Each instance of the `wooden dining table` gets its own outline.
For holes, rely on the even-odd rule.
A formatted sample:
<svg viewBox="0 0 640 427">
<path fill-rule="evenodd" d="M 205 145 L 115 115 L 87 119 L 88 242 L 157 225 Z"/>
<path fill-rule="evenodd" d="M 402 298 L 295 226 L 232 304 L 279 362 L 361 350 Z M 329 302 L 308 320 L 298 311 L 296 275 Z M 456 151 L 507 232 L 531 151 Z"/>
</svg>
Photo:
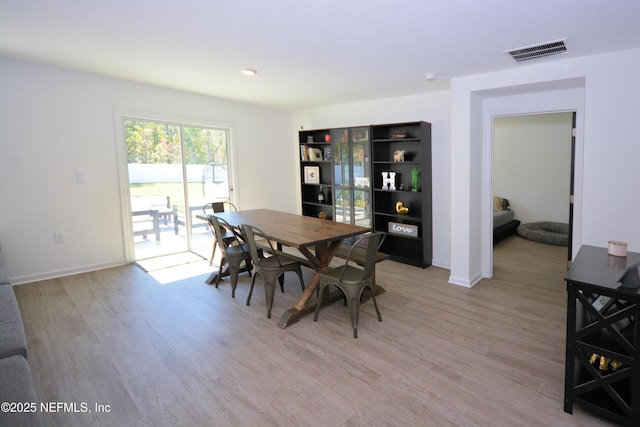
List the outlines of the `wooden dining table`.
<svg viewBox="0 0 640 427">
<path fill-rule="evenodd" d="M 305 264 L 315 270 L 314 274 L 300 297 L 294 306 L 286 311 L 279 320 L 279 326 L 285 328 L 295 322 L 303 315 L 313 310 L 309 302 L 320 281 L 320 274 L 328 269 L 331 261 L 344 239 L 368 232 L 369 228 L 355 225 L 340 223 L 328 220 L 267 209 L 256 209 L 217 213 L 211 214 L 228 222 L 231 226 L 236 227 L 245 224 L 259 228 L 271 239 L 280 245 L 295 249 L 301 253 L 307 262 Z"/>
</svg>

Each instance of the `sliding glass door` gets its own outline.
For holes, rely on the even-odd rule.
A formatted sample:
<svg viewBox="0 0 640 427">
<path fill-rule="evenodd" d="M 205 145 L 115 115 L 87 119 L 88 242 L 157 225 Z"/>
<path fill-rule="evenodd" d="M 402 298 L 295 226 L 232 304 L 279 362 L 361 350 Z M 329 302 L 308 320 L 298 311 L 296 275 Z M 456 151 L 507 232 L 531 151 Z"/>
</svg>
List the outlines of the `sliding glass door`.
<svg viewBox="0 0 640 427">
<path fill-rule="evenodd" d="M 129 186 L 130 215 L 134 256 L 138 260 L 187 251 L 193 251 L 207 258 L 211 255 L 212 238 L 207 223 L 196 217 L 205 203 L 230 199 L 230 169 L 228 159 L 229 129 L 190 126 L 181 124 L 125 118 L 124 123 L 124 133 L 127 151 L 127 166 Z"/>
<path fill-rule="evenodd" d="M 197 214 L 202 213 L 203 206 L 207 203 L 222 201 L 230 201 L 235 203 L 231 196 L 229 157 L 227 153 L 229 142 L 229 129 L 183 126 L 182 131 L 186 172 L 186 178 L 188 183 L 187 200 L 186 206 L 191 210 L 191 224 L 185 231 L 190 229 L 190 250 L 208 259 L 211 257 L 213 238 L 207 222 L 197 218 Z"/>
</svg>

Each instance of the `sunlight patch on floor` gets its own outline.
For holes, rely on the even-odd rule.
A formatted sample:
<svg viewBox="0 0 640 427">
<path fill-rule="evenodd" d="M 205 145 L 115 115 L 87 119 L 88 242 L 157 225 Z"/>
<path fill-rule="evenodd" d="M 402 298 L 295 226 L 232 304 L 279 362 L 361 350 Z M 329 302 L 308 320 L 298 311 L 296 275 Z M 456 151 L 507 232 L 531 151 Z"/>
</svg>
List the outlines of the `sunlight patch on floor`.
<svg viewBox="0 0 640 427">
<path fill-rule="evenodd" d="M 208 261 L 202 260 L 200 261 L 156 270 L 148 273 L 151 276 L 160 284 L 167 284 L 178 281 L 198 276 L 210 274 L 215 268 L 210 266 Z"/>
<path fill-rule="evenodd" d="M 166 284 L 202 275 L 210 274 L 214 268 L 209 265 L 209 261 L 194 253 L 190 252 L 185 252 L 177 254 L 138 261 L 137 264 L 151 276 L 160 284 Z"/>
</svg>

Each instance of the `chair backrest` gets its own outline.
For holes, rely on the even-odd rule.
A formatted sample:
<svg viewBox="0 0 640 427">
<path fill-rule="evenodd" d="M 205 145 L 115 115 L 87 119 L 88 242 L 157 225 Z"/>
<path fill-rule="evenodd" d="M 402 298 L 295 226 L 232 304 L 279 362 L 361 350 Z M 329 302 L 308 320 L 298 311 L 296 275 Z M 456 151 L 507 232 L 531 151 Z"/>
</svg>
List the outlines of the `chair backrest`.
<svg viewBox="0 0 640 427">
<path fill-rule="evenodd" d="M 382 232 L 374 232 L 376 233 L 367 234 L 357 239 L 351 247 L 346 257 L 345 266 L 352 260 L 354 250 L 361 248 L 366 249 L 365 256 L 362 279 L 363 281 L 368 279 L 371 277 L 375 264 L 376 255 L 380 248 L 386 236 L 386 234 Z"/>
<path fill-rule="evenodd" d="M 279 267 L 283 267 L 271 240 L 263 231 L 256 227 L 246 224 L 241 224 L 240 228 L 246 239 L 252 261 L 258 268 L 262 268 L 262 262 L 263 256 L 261 256 L 261 251 L 258 250 L 258 246 L 256 242 L 256 237 L 260 237 L 266 241 L 269 247 L 269 252 L 277 259 Z"/>
<path fill-rule="evenodd" d="M 232 202 L 228 201 L 224 201 L 222 202 L 211 202 L 204 205 L 202 209 L 204 214 L 224 212 L 235 211 L 237 210 L 236 206 Z"/>
<path fill-rule="evenodd" d="M 222 251 L 226 254 L 226 248 L 231 244 L 222 237 L 225 235 L 223 228 L 230 231 L 233 234 L 235 242 L 239 245 L 242 244 L 240 235 L 238 235 L 230 224 L 224 220 L 211 215 L 208 216 L 208 221 L 212 229 L 214 235 Z"/>
</svg>

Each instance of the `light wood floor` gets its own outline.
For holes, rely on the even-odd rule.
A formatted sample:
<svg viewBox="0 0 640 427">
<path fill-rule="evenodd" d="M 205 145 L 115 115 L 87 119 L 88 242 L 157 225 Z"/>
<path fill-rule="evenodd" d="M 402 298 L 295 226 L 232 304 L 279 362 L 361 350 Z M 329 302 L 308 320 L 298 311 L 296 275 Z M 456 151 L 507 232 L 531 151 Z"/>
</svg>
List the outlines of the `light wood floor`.
<svg viewBox="0 0 640 427">
<path fill-rule="evenodd" d="M 309 315 L 283 331 L 276 324 L 281 313 L 293 304 L 301 289 L 294 279 L 287 280 L 284 294 L 276 292 L 273 319 L 267 319 L 262 286 L 258 285 L 251 306 L 244 305 L 250 282 L 243 274 L 234 300 L 227 281 L 217 289 L 203 283 L 203 276 L 162 285 L 134 265 L 15 287 L 28 339 L 30 361 L 40 399 L 45 402 L 87 403 L 92 413 L 55 413 L 45 416 L 49 426 L 559 426 L 596 426 L 609 424 L 575 407 L 573 416 L 563 412 L 563 391 L 566 295 L 564 279 L 566 248 L 544 245 L 513 236 L 495 247 L 495 277 L 469 289 L 447 284 L 449 271 L 433 267 L 424 270 L 389 261 L 378 264 L 377 281 L 387 290 L 378 300 L 384 321 L 378 323 L 371 302 L 362 305 L 358 340 L 352 338 L 347 310 L 340 302 L 322 310 L 317 323 Z M 109 405 L 110 413 L 95 413 L 94 404 Z"/>
</svg>

